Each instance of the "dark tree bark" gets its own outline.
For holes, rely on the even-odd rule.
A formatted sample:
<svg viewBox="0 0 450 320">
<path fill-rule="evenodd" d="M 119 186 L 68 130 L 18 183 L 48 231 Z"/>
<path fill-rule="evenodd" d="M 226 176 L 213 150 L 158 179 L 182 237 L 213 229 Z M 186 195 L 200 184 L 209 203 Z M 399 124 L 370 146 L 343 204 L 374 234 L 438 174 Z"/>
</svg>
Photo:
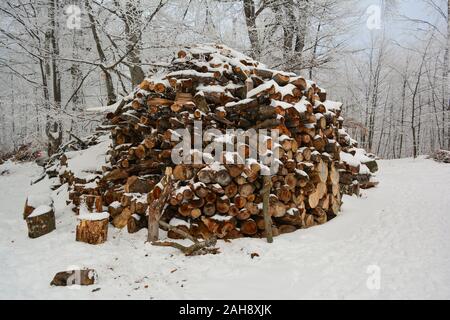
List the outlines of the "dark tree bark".
<svg viewBox="0 0 450 320">
<path fill-rule="evenodd" d="M 141 60 L 140 56 L 141 52 L 140 48 L 141 46 L 140 44 L 133 46 L 136 42 L 140 42 L 140 29 L 139 29 L 142 25 L 142 11 L 138 8 L 140 8 L 140 1 L 132 0 L 126 2 L 126 10 L 124 22 L 125 22 L 125 32 L 127 36 L 128 40 L 127 50 L 130 51 L 128 59 L 130 75 L 131 75 L 132 86 L 134 87 L 140 84 L 144 80 L 145 76 L 144 72 L 141 67 Z"/>
<path fill-rule="evenodd" d="M 57 33 L 58 25 L 56 18 L 58 10 L 58 3 L 54 0 L 50 0 L 48 10 L 50 22 L 50 29 L 48 32 L 48 39 L 51 50 L 51 69 L 52 85 L 53 105 L 57 113 L 61 108 L 61 81 L 59 68 L 57 60 L 59 56 L 59 46 Z M 47 118 L 46 131 L 48 139 L 48 155 L 50 156 L 57 152 L 62 142 L 62 134 L 63 130 L 61 121 L 53 120 L 48 116 Z"/>
<path fill-rule="evenodd" d="M 102 46 L 100 38 L 98 34 L 96 23 L 94 16 L 92 12 L 92 7 L 89 0 L 85 0 L 85 5 L 87 12 L 90 24 L 91 31 L 95 42 L 97 51 L 100 59 L 102 63 L 105 63 L 107 60 L 105 53 Z M 117 99 L 111 74 L 105 67 L 101 67 L 102 70 L 105 77 L 105 83 L 107 91 L 107 105 L 111 105 L 116 103 Z"/>
<path fill-rule="evenodd" d="M 258 34 L 256 23 L 256 19 L 257 17 L 256 13 L 254 0 L 243 0 L 244 10 L 247 29 L 252 49 L 253 54 L 251 55 L 256 59 L 260 58 L 261 52 Z"/>
</svg>

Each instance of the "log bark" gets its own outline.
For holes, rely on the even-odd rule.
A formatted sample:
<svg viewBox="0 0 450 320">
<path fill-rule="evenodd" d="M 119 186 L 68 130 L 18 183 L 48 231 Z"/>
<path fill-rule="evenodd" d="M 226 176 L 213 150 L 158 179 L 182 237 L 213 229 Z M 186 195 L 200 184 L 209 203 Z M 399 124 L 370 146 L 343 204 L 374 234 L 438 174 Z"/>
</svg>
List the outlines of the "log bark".
<svg viewBox="0 0 450 320">
<path fill-rule="evenodd" d="M 50 207 L 46 206 L 42 206 L 35 209 L 26 219 L 27 224 L 28 228 L 28 236 L 31 238 L 37 238 L 47 234 L 51 232 L 56 229 L 54 209 Z"/>
<path fill-rule="evenodd" d="M 108 218 L 100 220 L 80 220 L 80 221 L 76 228 L 76 241 L 82 242 L 90 244 L 95 245 L 101 244 L 107 241 L 108 230 L 109 222 Z"/>
<path fill-rule="evenodd" d="M 92 269 L 85 269 L 81 270 L 74 270 L 59 272 L 56 274 L 50 284 L 50 285 L 55 286 L 69 286 L 76 285 L 87 286 L 95 284 L 98 277 L 96 271 Z"/>
</svg>

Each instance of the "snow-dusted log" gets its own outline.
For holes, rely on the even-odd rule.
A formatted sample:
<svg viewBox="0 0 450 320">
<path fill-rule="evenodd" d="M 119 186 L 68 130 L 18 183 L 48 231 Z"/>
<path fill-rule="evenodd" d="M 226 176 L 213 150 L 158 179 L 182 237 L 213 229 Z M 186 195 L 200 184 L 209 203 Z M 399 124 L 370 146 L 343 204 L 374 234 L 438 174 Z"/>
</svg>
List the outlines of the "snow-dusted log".
<svg viewBox="0 0 450 320">
<path fill-rule="evenodd" d="M 95 284 L 98 276 L 95 270 L 91 269 L 84 269 L 80 270 L 74 270 L 59 272 L 56 274 L 50 284 L 50 285 L 55 286 L 73 286 L 71 285 L 87 286 Z"/>
<path fill-rule="evenodd" d="M 46 205 L 42 205 L 33 210 L 31 214 L 27 216 L 26 220 L 28 228 L 28 236 L 31 238 L 37 238 L 47 234 L 51 232 L 56 229 L 55 222 L 55 216 L 53 207 L 48 206 Z"/>
<path fill-rule="evenodd" d="M 96 245 L 104 243 L 107 239 L 108 232 L 109 218 L 109 213 L 82 213 L 77 217 L 79 221 L 76 230 L 76 241 L 84 242 L 89 244 Z"/>
</svg>

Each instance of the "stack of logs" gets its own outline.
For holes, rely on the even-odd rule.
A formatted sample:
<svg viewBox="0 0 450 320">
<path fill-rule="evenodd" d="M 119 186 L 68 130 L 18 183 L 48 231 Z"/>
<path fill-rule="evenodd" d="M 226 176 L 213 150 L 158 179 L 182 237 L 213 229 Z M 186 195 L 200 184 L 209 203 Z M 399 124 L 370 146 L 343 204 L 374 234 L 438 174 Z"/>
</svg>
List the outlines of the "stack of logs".
<svg viewBox="0 0 450 320">
<path fill-rule="evenodd" d="M 272 233 L 276 235 L 322 224 L 334 218 L 340 212 L 341 198 L 340 173 L 349 173 L 352 177 L 359 174 L 359 168 L 340 161 L 340 152 L 351 152 L 357 143 L 348 137 L 342 127 L 341 104 L 327 100 L 326 92 L 314 83 L 294 74 L 272 70 L 244 55 L 222 45 L 193 46 L 179 52 L 164 76 L 155 76 L 144 81 L 131 96 L 124 99 L 114 112 L 109 113 L 103 127 L 111 130 L 112 144 L 109 154 L 110 165 L 104 167 L 102 176 L 96 182 L 80 181 L 66 173 L 61 176 L 61 183 L 71 183 L 70 200 L 78 213 L 81 206 L 91 212 L 109 212 L 111 223 L 117 228 L 127 227 L 130 234 L 147 227 L 148 210 L 164 191 L 161 182 L 166 167 L 172 167 L 172 187 L 160 218 L 197 238 L 265 237 L 265 227 L 263 215 L 263 185 L 269 164 L 258 158 L 248 157 L 255 152 L 252 130 L 266 129 L 279 132 L 280 140 L 273 140 L 269 132 L 258 144 L 279 158 L 278 168 L 270 177 L 269 212 L 272 218 Z M 194 147 L 195 136 L 199 134 L 194 127 L 194 121 L 201 121 L 201 130 L 215 129 L 218 134 Z M 180 134 L 177 129 L 185 130 L 194 140 L 189 145 L 194 151 L 179 153 L 178 138 Z M 207 164 L 174 163 L 172 159 L 174 149 L 186 160 L 216 158 Z M 221 152 L 207 147 L 211 142 L 225 150 L 230 146 L 234 152 Z M 169 231 L 169 237 L 177 239 L 181 234 Z M 242 129 L 240 133 L 227 133 L 231 129 Z M 66 159 L 61 156 L 61 165 L 65 165 Z M 247 139 L 239 139 L 247 133 Z"/>
</svg>

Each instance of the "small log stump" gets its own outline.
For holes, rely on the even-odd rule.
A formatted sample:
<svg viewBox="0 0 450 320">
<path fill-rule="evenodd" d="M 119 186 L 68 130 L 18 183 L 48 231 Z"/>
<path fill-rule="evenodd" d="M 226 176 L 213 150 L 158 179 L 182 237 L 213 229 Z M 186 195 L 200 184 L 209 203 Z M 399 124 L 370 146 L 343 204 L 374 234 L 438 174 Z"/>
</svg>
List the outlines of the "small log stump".
<svg viewBox="0 0 450 320">
<path fill-rule="evenodd" d="M 105 212 L 103 213 L 87 213 L 81 214 L 77 217 L 80 222 L 76 229 L 76 241 L 84 242 L 90 244 L 96 245 L 104 243 L 107 239 L 108 228 L 109 220 L 109 213 Z"/>
<path fill-rule="evenodd" d="M 77 285 L 86 286 L 95 284 L 98 277 L 96 271 L 92 269 L 85 269 L 81 270 L 73 270 L 61 272 L 58 272 L 54 277 L 50 284 L 53 286 L 68 286 Z"/>
<path fill-rule="evenodd" d="M 53 208 L 49 206 L 43 205 L 33 210 L 31 214 L 27 216 L 26 220 L 28 228 L 28 236 L 31 238 L 37 238 L 49 233 L 56 229 L 55 222 L 55 217 Z"/>
</svg>

